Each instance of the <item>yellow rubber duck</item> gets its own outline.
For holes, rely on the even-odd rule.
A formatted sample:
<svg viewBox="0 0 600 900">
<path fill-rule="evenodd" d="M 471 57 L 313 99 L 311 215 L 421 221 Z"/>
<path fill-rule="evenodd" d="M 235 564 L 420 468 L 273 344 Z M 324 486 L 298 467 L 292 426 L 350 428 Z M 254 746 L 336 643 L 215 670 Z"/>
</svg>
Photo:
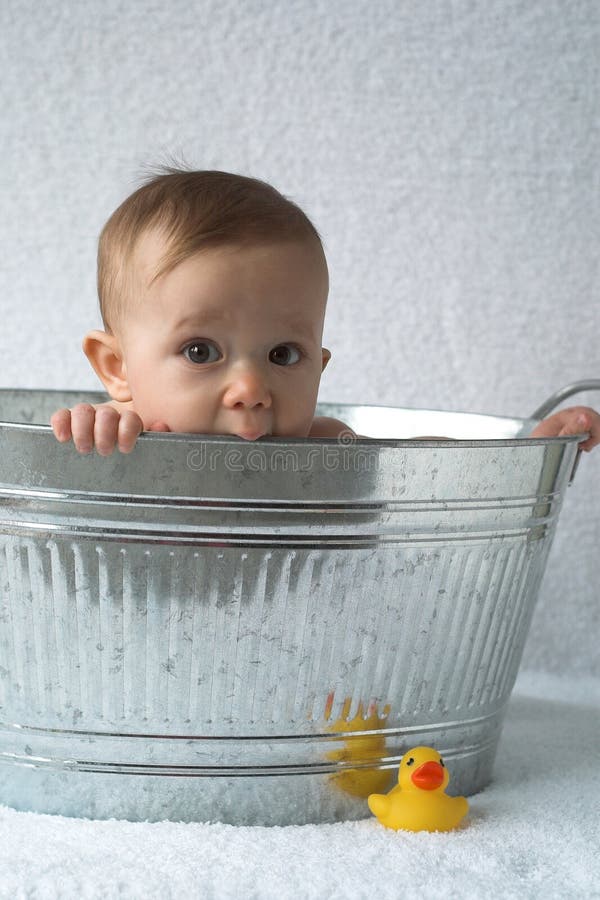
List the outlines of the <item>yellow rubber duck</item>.
<svg viewBox="0 0 600 900">
<path fill-rule="evenodd" d="M 398 784 L 387 794 L 369 794 L 368 801 L 370 810 L 384 826 L 395 830 L 424 831 L 448 831 L 456 828 L 468 811 L 468 803 L 464 797 L 449 797 L 444 792 L 449 782 L 449 774 L 439 753 L 431 747 L 420 746 L 404 753 L 399 769 Z"/>
</svg>

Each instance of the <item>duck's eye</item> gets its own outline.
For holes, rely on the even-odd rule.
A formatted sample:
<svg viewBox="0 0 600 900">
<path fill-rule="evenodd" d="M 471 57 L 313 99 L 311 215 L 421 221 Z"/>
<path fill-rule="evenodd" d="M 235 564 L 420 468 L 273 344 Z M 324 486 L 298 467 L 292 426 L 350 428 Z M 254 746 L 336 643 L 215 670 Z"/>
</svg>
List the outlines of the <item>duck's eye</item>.
<svg viewBox="0 0 600 900">
<path fill-rule="evenodd" d="M 300 352 L 294 345 L 288 344 L 282 344 L 284 345 L 279 345 L 271 350 L 269 356 L 269 360 L 279 366 L 288 366 L 298 362 L 301 356 Z"/>
<path fill-rule="evenodd" d="M 406 763 L 407 766 L 411 766 L 413 765 L 415 760 L 412 757 L 408 759 Z"/>
<path fill-rule="evenodd" d="M 183 349 L 183 353 L 190 362 L 197 364 L 202 364 L 215 361 L 221 357 L 220 351 L 212 341 L 198 340 L 188 345 Z"/>
</svg>

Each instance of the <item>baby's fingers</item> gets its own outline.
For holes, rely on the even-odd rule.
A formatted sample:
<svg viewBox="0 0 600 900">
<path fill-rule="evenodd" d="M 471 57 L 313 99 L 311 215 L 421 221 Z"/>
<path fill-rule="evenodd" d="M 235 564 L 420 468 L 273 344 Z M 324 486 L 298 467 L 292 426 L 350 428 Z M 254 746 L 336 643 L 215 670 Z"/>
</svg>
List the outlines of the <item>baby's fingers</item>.
<svg viewBox="0 0 600 900">
<path fill-rule="evenodd" d="M 576 414 L 578 415 L 573 415 L 566 419 L 557 436 L 566 436 L 586 432 L 588 429 L 588 421 L 584 414 Z"/>
<path fill-rule="evenodd" d="M 593 410 L 584 409 L 575 411 L 568 417 L 560 431 L 558 436 L 564 436 L 586 432 L 589 432 L 589 437 L 578 445 L 579 449 L 586 451 L 590 450 L 600 442 L 600 416 Z"/>
<path fill-rule="evenodd" d="M 75 405 L 71 410 L 71 430 L 74 443 L 78 452 L 85 454 L 92 452 L 94 442 L 94 425 L 96 413 L 95 408 L 90 404 L 83 403 Z"/>
<path fill-rule="evenodd" d="M 128 453 L 132 451 L 139 435 L 143 429 L 143 423 L 139 415 L 132 411 L 125 411 L 121 416 L 118 426 L 118 446 L 121 453 Z"/>
<path fill-rule="evenodd" d="M 53 430 L 53 432 L 58 441 L 63 442 L 69 441 L 72 437 L 71 428 L 71 409 L 63 408 L 54 412 L 50 419 L 50 424 Z"/>
<path fill-rule="evenodd" d="M 589 437 L 578 445 L 579 449 L 583 450 L 587 452 L 600 443 L 600 416 L 593 410 L 579 414 L 577 421 L 577 431 L 584 432 L 589 432 Z"/>
<path fill-rule="evenodd" d="M 96 448 L 98 453 L 102 456 L 106 456 L 112 453 L 117 442 L 117 436 L 119 427 L 120 413 L 112 407 L 108 406 L 100 406 L 96 409 L 95 416 L 95 422 L 93 435 Z"/>
</svg>

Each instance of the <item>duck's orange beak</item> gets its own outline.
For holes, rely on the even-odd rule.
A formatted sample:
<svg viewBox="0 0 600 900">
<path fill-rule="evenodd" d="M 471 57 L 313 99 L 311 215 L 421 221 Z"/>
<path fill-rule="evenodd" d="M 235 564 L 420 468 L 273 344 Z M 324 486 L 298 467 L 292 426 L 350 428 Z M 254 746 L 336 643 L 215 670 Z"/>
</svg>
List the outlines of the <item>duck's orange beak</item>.
<svg viewBox="0 0 600 900">
<path fill-rule="evenodd" d="M 422 765 L 412 773 L 411 778 L 414 785 L 419 788 L 425 790 L 434 790 L 440 787 L 444 780 L 444 769 L 438 762 L 432 761 L 428 761 Z"/>
</svg>

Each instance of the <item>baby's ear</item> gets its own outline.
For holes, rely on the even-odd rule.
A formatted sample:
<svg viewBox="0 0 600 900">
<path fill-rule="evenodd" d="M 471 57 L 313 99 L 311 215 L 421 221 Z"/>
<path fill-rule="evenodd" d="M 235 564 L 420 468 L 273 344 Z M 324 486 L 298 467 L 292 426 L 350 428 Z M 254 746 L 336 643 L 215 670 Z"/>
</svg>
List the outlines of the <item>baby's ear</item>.
<svg viewBox="0 0 600 900">
<path fill-rule="evenodd" d="M 118 340 L 115 336 L 100 330 L 94 330 L 85 335 L 82 344 L 83 350 L 92 366 L 112 399 L 122 402 L 126 402 L 132 399 L 126 373 L 126 368 Z"/>
<path fill-rule="evenodd" d="M 322 370 L 323 372 L 331 358 L 331 353 L 327 348 L 322 348 Z"/>
</svg>

